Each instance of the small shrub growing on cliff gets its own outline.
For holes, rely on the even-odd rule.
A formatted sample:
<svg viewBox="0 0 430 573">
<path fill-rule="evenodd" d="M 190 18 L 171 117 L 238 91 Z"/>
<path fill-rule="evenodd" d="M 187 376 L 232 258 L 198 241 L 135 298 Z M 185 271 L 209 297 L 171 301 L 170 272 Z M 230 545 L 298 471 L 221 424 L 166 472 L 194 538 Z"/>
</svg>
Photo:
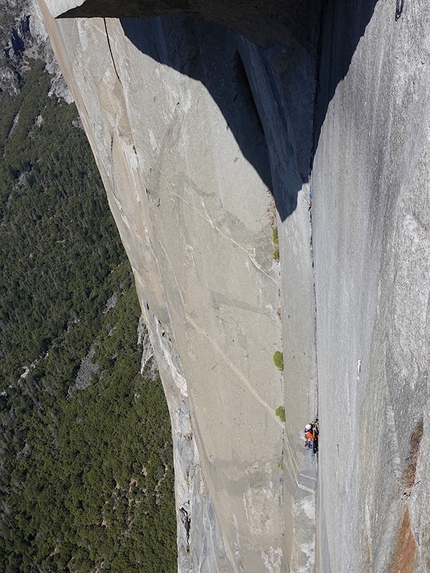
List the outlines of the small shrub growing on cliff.
<svg viewBox="0 0 430 573">
<path fill-rule="evenodd" d="M 283 423 L 285 422 L 285 409 L 283 406 L 279 406 L 276 410 L 276 414 Z"/>
<path fill-rule="evenodd" d="M 273 259 L 277 261 L 279 261 L 280 256 L 279 251 L 279 249 L 275 249 L 275 251 L 273 253 Z"/>
<path fill-rule="evenodd" d="M 276 228 L 275 227 L 272 231 L 272 240 L 275 245 L 277 245 L 279 241 L 278 234 L 278 229 Z"/>
<path fill-rule="evenodd" d="M 284 364 L 283 353 L 279 351 L 276 351 L 273 356 L 273 360 L 275 365 L 279 370 L 283 371 L 284 369 Z"/>
</svg>

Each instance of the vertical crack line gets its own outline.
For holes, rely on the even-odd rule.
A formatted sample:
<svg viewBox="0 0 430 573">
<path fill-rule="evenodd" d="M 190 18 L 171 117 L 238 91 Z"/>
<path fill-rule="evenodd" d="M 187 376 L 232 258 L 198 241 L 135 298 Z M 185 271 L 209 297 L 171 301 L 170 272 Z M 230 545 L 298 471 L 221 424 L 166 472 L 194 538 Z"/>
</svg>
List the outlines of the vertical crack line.
<svg viewBox="0 0 430 573">
<path fill-rule="evenodd" d="M 313 318 L 314 322 L 313 329 L 313 344 L 314 354 L 315 382 L 316 406 L 316 417 L 318 418 L 319 414 L 318 383 L 318 360 L 317 337 L 317 304 L 316 281 L 316 274 L 314 252 L 313 222 L 312 213 L 313 188 L 312 185 L 312 175 L 311 173 L 310 188 L 310 204 L 309 211 L 310 233 L 310 246 L 311 266 L 312 276 Z"/>
<path fill-rule="evenodd" d="M 106 37 L 109 50 L 111 56 L 112 62 L 116 76 L 121 85 L 122 85 L 122 83 L 117 69 L 113 55 L 111 44 L 107 27 L 106 18 L 103 18 L 103 19 L 105 30 Z"/>
<path fill-rule="evenodd" d="M 399 20 L 402 14 L 404 6 L 404 0 L 396 0 L 396 6 L 395 19 L 396 21 Z"/>
</svg>

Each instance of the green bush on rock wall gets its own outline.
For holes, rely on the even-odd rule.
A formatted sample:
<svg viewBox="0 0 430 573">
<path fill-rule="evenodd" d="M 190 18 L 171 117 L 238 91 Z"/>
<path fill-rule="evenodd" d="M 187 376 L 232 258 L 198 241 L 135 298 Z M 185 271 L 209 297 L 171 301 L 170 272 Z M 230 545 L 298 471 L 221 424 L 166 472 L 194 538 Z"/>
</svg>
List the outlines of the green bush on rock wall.
<svg viewBox="0 0 430 573">
<path fill-rule="evenodd" d="M 283 371 L 284 369 L 284 364 L 283 353 L 279 351 L 276 351 L 273 356 L 273 360 L 275 365 L 279 370 Z"/>
<path fill-rule="evenodd" d="M 279 406 L 276 410 L 276 414 L 283 423 L 285 422 L 285 409 L 283 406 Z"/>
</svg>

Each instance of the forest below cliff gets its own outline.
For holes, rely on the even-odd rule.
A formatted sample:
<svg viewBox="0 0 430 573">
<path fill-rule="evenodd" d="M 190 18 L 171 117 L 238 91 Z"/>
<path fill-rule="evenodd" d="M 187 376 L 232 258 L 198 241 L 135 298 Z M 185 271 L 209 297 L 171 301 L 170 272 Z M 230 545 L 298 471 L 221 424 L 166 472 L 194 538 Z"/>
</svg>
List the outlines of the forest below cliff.
<svg viewBox="0 0 430 573">
<path fill-rule="evenodd" d="M 101 181 L 74 105 L 48 96 L 51 79 L 40 59 L 20 63 L 20 73 L 13 69 L 13 63 L 5 57 L 0 63 L 3 71 L 9 67 L 16 80 L 16 93 L 0 92 L 0 362 L 0 570 L 6 573 L 37 571 L 175 572 L 176 568 L 176 531 L 171 428 L 163 390 L 151 360 L 141 369 L 143 324 L 138 338 L 140 312 L 131 271 L 112 218 Z"/>
</svg>

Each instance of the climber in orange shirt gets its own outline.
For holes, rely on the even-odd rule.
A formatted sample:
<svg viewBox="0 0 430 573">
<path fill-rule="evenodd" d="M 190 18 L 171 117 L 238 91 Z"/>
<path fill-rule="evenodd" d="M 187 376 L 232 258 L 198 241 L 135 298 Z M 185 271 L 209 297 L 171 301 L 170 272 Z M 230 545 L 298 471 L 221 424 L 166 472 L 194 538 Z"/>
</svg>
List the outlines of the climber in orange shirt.
<svg viewBox="0 0 430 573">
<path fill-rule="evenodd" d="M 318 420 L 316 417 L 314 420 L 306 425 L 303 431 L 305 442 L 305 447 L 312 450 L 315 455 L 318 451 Z"/>
<path fill-rule="evenodd" d="M 314 424 L 310 423 L 306 425 L 304 429 L 305 431 L 305 437 L 313 443 L 316 439 L 316 429 Z"/>
</svg>

